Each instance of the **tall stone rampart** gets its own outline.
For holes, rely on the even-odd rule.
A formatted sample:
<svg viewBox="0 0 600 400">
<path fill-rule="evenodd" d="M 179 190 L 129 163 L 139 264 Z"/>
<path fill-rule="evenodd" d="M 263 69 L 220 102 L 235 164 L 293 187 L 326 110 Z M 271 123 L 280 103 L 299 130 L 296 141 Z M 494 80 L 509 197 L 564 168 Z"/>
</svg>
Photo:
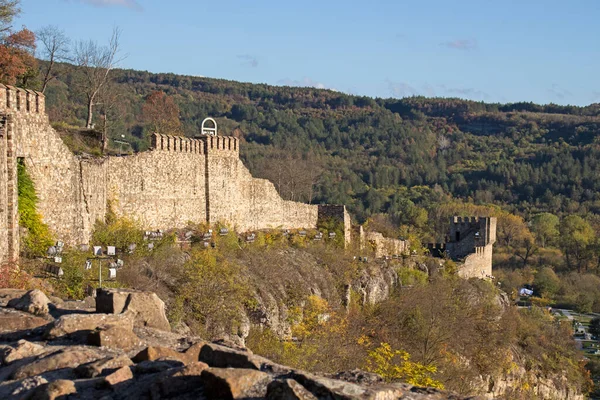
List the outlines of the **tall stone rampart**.
<svg viewBox="0 0 600 400">
<path fill-rule="evenodd" d="M 8 86 L 0 85 L 0 112 L 7 116 L 6 136 L 2 142 L 1 148 L 3 168 L 6 172 L 5 188 L 0 199 L 1 208 L 5 208 L 12 213 L 14 222 L 11 227 L 10 221 L 6 223 L 8 242 L 2 241 L 0 249 L 0 258 L 4 260 L 16 259 L 18 255 L 17 192 L 17 181 L 16 176 L 17 164 L 19 160 L 24 163 L 35 185 L 39 200 L 38 209 L 43 219 L 60 238 L 75 244 L 80 238 L 89 237 L 91 225 L 84 209 L 82 198 L 82 182 L 80 178 L 80 164 L 51 127 L 45 112 L 45 97 L 40 93 Z"/>
</svg>

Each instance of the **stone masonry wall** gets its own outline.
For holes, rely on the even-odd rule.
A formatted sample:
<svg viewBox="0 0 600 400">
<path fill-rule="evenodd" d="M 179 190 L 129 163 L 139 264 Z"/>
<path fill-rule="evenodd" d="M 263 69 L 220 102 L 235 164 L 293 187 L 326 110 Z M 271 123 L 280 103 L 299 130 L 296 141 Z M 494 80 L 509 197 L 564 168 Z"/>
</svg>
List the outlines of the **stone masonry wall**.
<svg viewBox="0 0 600 400">
<path fill-rule="evenodd" d="M 268 180 L 253 178 L 248 170 L 243 164 L 239 157 L 239 146 L 237 138 L 229 137 L 210 136 L 205 138 L 206 142 L 206 164 L 209 177 L 207 191 L 209 195 L 209 218 L 210 223 L 225 222 L 232 224 L 237 231 L 244 231 L 268 228 L 312 228 L 317 226 L 318 210 L 317 206 L 283 200 L 279 195 L 272 183 Z"/>
<path fill-rule="evenodd" d="M 9 228 L 10 216 L 8 206 L 8 186 L 16 183 L 8 178 L 8 168 L 7 157 L 8 143 L 7 139 L 8 133 L 8 117 L 5 115 L 0 115 L 0 199 L 7 199 L 7 201 L 0 201 L 0 260 L 11 260 L 14 256 L 9 253 L 9 233 L 15 231 Z"/>
<path fill-rule="evenodd" d="M 57 238 L 71 245 L 76 245 L 89 242 L 95 221 L 105 219 L 109 202 L 117 214 L 130 217 L 148 229 L 165 229 L 182 227 L 188 222 L 224 222 L 241 231 L 275 228 L 313 228 L 317 226 L 318 206 L 282 200 L 273 184 L 267 180 L 253 178 L 239 158 L 239 143 L 236 138 L 218 136 L 193 139 L 161 135 L 153 136 L 153 150 L 126 157 L 106 157 L 98 159 L 80 158 L 73 155 L 50 125 L 46 114 L 43 94 L 7 86 L 0 85 L 0 226 L 0 261 L 18 258 L 18 245 L 16 161 L 22 158 L 34 182 L 39 199 L 38 210 Z"/>
<path fill-rule="evenodd" d="M 445 246 L 448 256 L 454 260 L 462 263 L 459 268 L 459 276 L 466 278 L 476 277 L 479 278 L 488 278 L 492 276 L 492 259 L 493 245 L 496 240 L 496 229 L 497 219 L 493 217 L 453 217 L 450 221 L 450 231 L 449 229 L 450 240 Z"/>
<path fill-rule="evenodd" d="M 492 277 L 492 257 L 493 245 L 489 244 L 481 247 L 476 247 L 474 253 L 469 255 L 464 259 L 463 264 L 459 266 L 458 275 L 461 277 L 466 279 L 471 278 L 476 278 L 487 279 Z"/>
<path fill-rule="evenodd" d="M 9 255 L 3 250 L 0 259 L 17 259 L 19 248 L 17 218 L 17 194 L 16 165 L 18 157 L 22 159 L 35 185 L 39 200 L 38 209 L 43 219 L 52 229 L 57 237 L 75 244 L 82 238 L 89 236 L 90 222 L 85 213 L 83 207 L 79 164 L 77 160 L 50 126 L 45 111 L 44 96 L 36 92 L 0 85 L 0 113 L 5 113 L 8 117 L 8 133 L 2 149 L 3 167 L 7 172 L 6 188 L 0 198 L 0 208 L 7 207 L 13 211 L 15 224 L 13 240 L 8 240 Z M 9 226 L 9 237 L 11 230 Z"/>
<path fill-rule="evenodd" d="M 409 245 L 408 241 L 384 237 L 380 232 L 365 231 L 364 234 L 364 240 L 371 245 L 375 253 L 375 257 L 381 258 L 379 257 L 398 255 L 404 254 L 408 251 Z"/>
</svg>

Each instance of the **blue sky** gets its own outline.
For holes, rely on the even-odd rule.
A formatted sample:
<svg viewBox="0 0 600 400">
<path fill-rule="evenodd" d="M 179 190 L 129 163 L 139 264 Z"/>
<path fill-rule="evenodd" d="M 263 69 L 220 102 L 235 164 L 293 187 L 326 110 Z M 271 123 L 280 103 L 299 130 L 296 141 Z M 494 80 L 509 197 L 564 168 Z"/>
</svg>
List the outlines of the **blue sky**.
<svg viewBox="0 0 600 400">
<path fill-rule="evenodd" d="M 120 66 L 154 72 L 167 72 L 270 84 L 324 87 L 354 94 L 382 97 L 401 97 L 415 95 L 458 97 L 491 102 L 533 101 L 537 103 L 549 103 L 585 105 L 600 101 L 600 81 L 598 77 L 600 62 L 600 1 L 596 0 L 495 0 L 347 1 L 193 0 L 21 0 L 22 15 L 15 22 L 15 27 L 24 25 L 33 30 L 49 24 L 57 25 L 73 39 L 91 39 L 107 43 L 114 25 L 122 29 L 122 48 L 127 57 Z"/>
</svg>

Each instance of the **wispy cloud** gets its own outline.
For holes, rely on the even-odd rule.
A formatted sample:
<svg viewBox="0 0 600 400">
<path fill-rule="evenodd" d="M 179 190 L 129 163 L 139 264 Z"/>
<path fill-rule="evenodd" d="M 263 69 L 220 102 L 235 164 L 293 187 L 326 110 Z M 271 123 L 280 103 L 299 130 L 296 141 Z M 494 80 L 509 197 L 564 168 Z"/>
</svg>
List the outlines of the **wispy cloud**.
<svg viewBox="0 0 600 400">
<path fill-rule="evenodd" d="M 305 87 L 311 87 L 319 89 L 327 89 L 337 91 L 335 88 L 329 87 L 325 84 L 321 82 L 316 81 L 311 78 L 307 77 L 303 77 L 302 79 L 298 80 L 294 80 L 287 78 L 282 79 L 277 82 L 280 85 L 286 86 Z"/>
<path fill-rule="evenodd" d="M 406 97 L 413 96 L 422 94 L 418 90 L 409 84 L 405 82 L 396 82 L 386 79 L 386 84 L 388 88 L 389 93 L 394 97 Z"/>
<path fill-rule="evenodd" d="M 593 91 L 592 94 L 592 101 L 595 102 L 600 102 L 600 91 Z"/>
<path fill-rule="evenodd" d="M 490 98 L 489 94 L 483 91 L 473 88 L 464 88 L 448 87 L 445 85 L 437 85 L 445 94 L 450 95 L 454 95 L 462 97 L 466 97 L 472 99 L 482 100 L 486 100 Z"/>
<path fill-rule="evenodd" d="M 453 49 L 469 51 L 467 50 L 473 50 L 477 49 L 478 45 L 476 40 L 472 39 L 458 39 L 456 40 L 443 42 L 439 45 Z"/>
<path fill-rule="evenodd" d="M 248 54 L 240 54 L 242 55 L 237 55 L 237 58 L 241 60 L 242 64 L 242 65 L 249 66 L 253 68 L 255 68 L 259 65 L 258 60 L 255 56 Z"/>
<path fill-rule="evenodd" d="M 116 6 L 129 8 L 138 11 L 143 11 L 143 7 L 135 0 L 65 0 L 69 2 L 71 1 L 78 2 L 88 4 L 99 7 L 103 7 Z"/>
<path fill-rule="evenodd" d="M 568 97 L 572 96 L 572 93 L 566 89 L 562 88 L 559 84 L 554 83 L 550 89 L 548 89 L 548 91 L 551 95 L 560 100 L 564 100 L 567 96 Z"/>
</svg>

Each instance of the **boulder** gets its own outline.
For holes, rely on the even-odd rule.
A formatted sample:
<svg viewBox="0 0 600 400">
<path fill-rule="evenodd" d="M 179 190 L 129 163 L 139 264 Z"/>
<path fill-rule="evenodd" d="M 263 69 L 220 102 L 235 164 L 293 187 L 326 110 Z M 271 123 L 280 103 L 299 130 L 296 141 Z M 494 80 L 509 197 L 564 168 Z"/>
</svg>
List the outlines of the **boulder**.
<svg viewBox="0 0 600 400">
<path fill-rule="evenodd" d="M 380 384 L 384 383 L 384 379 L 378 374 L 372 373 L 358 369 L 353 370 L 340 372 L 332 376 L 332 378 L 362 385 L 370 385 Z"/>
<path fill-rule="evenodd" d="M 11 379 L 23 379 L 47 372 L 65 368 L 74 368 L 82 364 L 101 358 L 101 355 L 96 351 L 84 348 L 68 348 L 48 355 L 18 368 L 12 374 Z"/>
<path fill-rule="evenodd" d="M 193 362 L 197 362 L 199 359 L 199 355 L 206 342 L 198 342 L 193 344 L 190 347 L 184 351 L 187 358 Z"/>
<path fill-rule="evenodd" d="M 260 370 L 261 366 L 260 358 L 254 356 L 250 353 L 237 350 L 211 343 L 212 344 L 205 344 L 202 348 L 199 355 L 199 361 L 205 362 L 207 364 L 212 367 L 221 368 L 240 368 Z"/>
<path fill-rule="evenodd" d="M 201 372 L 201 377 L 204 384 L 205 393 L 208 398 L 229 399 L 252 398 L 261 398 L 265 396 L 267 383 L 270 378 L 268 374 L 251 369 L 213 368 L 209 368 Z"/>
<path fill-rule="evenodd" d="M 93 331 L 88 336 L 88 345 L 121 349 L 125 351 L 130 351 L 143 345 L 143 341 L 133 332 L 132 327 L 127 324 L 121 325 L 108 325 L 99 327 Z"/>
<path fill-rule="evenodd" d="M 299 371 L 294 371 L 290 376 L 318 398 L 354 398 L 367 397 L 367 389 L 355 384 L 338 380 L 330 379 Z"/>
<path fill-rule="evenodd" d="M 29 398 L 31 400 L 54 400 L 58 398 L 63 398 L 68 395 L 76 393 L 75 382 L 68 380 L 61 380 L 63 379 L 47 383 L 37 387 Z"/>
<path fill-rule="evenodd" d="M 290 379 L 286 379 L 284 380 L 274 380 L 268 385 L 266 399 L 271 400 L 317 400 L 317 397 L 315 396 L 300 384 L 294 380 Z"/>
<path fill-rule="evenodd" d="M 300 371 L 292 371 L 288 376 L 299 383 L 306 389 L 318 398 L 339 399 L 356 399 L 363 398 L 383 400 L 409 399 L 413 400 L 430 399 L 448 399 L 448 394 L 437 390 L 429 388 L 432 391 L 424 395 L 419 394 L 417 388 L 411 386 L 406 384 L 377 384 L 373 386 L 363 386 L 353 383 L 324 377 Z"/>
<path fill-rule="evenodd" d="M 6 307 L 9 301 L 15 299 L 17 299 L 23 296 L 23 295 L 28 291 L 20 289 L 4 288 L 0 290 L 0 306 L 2 307 Z"/>
<path fill-rule="evenodd" d="M 104 378 L 104 382 L 111 386 L 113 386 L 126 381 L 133 379 L 133 374 L 129 366 L 123 366 L 109 375 Z"/>
<path fill-rule="evenodd" d="M 194 360 L 193 356 L 195 352 L 193 350 L 190 354 L 178 352 L 178 351 L 169 348 L 158 346 L 150 346 L 142 350 L 135 356 L 131 359 L 136 363 L 139 363 L 145 361 L 152 361 L 160 359 L 172 359 L 180 361 L 186 364 L 188 364 L 199 360 L 196 352 L 196 357 Z"/>
<path fill-rule="evenodd" d="M 78 366 L 74 371 L 77 376 L 84 379 L 93 378 L 97 377 L 109 371 L 113 371 L 126 366 L 132 366 L 133 364 L 130 358 L 124 355 L 113 357 L 108 357 Z"/>
<path fill-rule="evenodd" d="M 50 302 L 48 298 L 42 291 L 36 289 L 27 292 L 21 297 L 17 299 L 13 299 L 8 302 L 7 307 L 14 308 L 18 310 L 24 311 L 34 315 L 43 316 L 47 315 L 49 311 L 49 304 Z"/>
<path fill-rule="evenodd" d="M 13 391 L 9 394 L 15 398 L 19 398 L 26 397 L 24 394 L 39 386 L 49 382 L 44 378 L 39 376 L 34 377 L 29 378 L 19 381 L 11 390 Z M 0 390 L 0 396 L 2 396 L 2 390 Z"/>
<path fill-rule="evenodd" d="M 25 340 L 20 340 L 13 346 L 11 346 L 4 350 L 0 356 L 0 364 L 8 364 L 18 360 L 39 355 L 45 351 L 44 346 L 29 342 Z"/>
<path fill-rule="evenodd" d="M 7 334 L 11 337 L 15 337 L 19 336 L 19 332 L 23 332 L 22 336 L 26 335 L 25 331 L 31 330 L 49 324 L 48 320 L 30 314 L 8 309 L 0 309 L 0 334 Z"/>
<path fill-rule="evenodd" d="M 167 331 L 172 331 L 165 312 L 165 304 L 155 293 L 139 291 L 127 289 L 117 289 L 108 288 L 97 290 L 96 303 L 96 313 L 120 314 L 130 310 L 135 316 L 135 325 L 144 326 Z"/>
<path fill-rule="evenodd" d="M 170 359 L 161 359 L 153 361 L 143 361 L 136 364 L 132 367 L 135 374 L 152 374 L 166 371 L 173 368 L 183 368 L 185 365 L 181 361 Z"/>
<path fill-rule="evenodd" d="M 173 377 L 199 376 L 200 376 L 203 371 L 209 368 L 207 364 L 198 361 L 194 362 L 188 364 L 182 368 L 176 371 L 173 375 Z"/>
<path fill-rule="evenodd" d="M 129 330 L 133 330 L 132 316 L 129 314 L 113 315 L 115 314 L 69 314 L 61 317 L 53 322 L 49 327 L 44 336 L 48 339 L 55 339 L 59 337 L 79 332 L 87 334 L 101 326 L 115 325 L 122 326 Z"/>
<path fill-rule="evenodd" d="M 176 398 L 184 394 L 189 395 L 202 387 L 203 383 L 201 376 L 202 372 L 209 368 L 207 364 L 200 362 L 193 362 L 181 368 L 177 368 L 167 371 L 168 375 L 164 376 L 154 382 L 151 392 L 158 395 L 157 397 Z M 200 398 L 204 396 L 198 396 L 190 398 Z"/>
</svg>

